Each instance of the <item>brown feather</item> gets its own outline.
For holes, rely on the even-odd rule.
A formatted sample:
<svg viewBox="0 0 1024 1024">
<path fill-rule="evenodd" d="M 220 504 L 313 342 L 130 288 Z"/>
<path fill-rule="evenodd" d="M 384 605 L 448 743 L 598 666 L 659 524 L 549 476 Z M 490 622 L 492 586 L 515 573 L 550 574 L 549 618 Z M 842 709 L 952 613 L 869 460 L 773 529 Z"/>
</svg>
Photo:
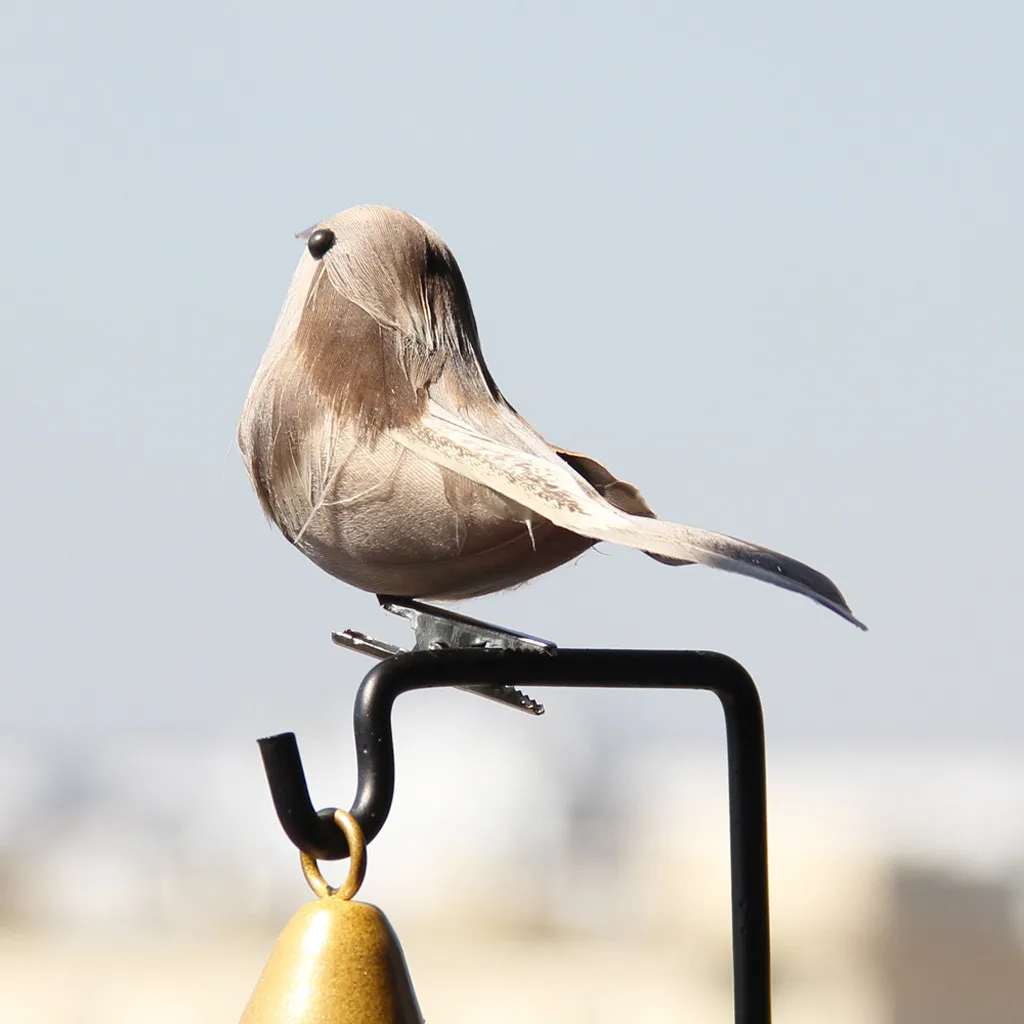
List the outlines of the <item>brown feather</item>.
<svg viewBox="0 0 1024 1024">
<path fill-rule="evenodd" d="M 424 380 L 415 388 L 401 357 L 401 342 L 393 329 L 384 326 L 338 291 L 321 269 L 311 288 L 296 330 L 294 348 L 311 393 L 334 412 L 341 422 L 355 424 L 361 434 L 371 441 L 383 431 L 408 424 L 423 412 L 427 398 Z"/>
</svg>

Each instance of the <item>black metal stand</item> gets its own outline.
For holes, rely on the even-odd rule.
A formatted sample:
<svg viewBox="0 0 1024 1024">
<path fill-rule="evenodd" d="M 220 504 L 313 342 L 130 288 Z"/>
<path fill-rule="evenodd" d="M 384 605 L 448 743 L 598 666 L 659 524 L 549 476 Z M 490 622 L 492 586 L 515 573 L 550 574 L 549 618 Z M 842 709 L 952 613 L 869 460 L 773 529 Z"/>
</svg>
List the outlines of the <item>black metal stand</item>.
<svg viewBox="0 0 1024 1024">
<path fill-rule="evenodd" d="M 396 696 L 410 690 L 438 686 L 496 685 L 670 688 L 713 691 L 722 702 L 726 720 L 729 782 L 735 1024 L 771 1024 L 770 957 L 768 901 L 765 748 L 762 710 L 756 686 L 741 664 L 714 652 L 558 649 L 550 654 L 513 650 L 448 649 L 411 651 L 386 658 L 366 675 L 357 694 L 354 716 L 359 785 L 351 812 L 360 824 L 368 842 L 380 832 L 392 804 L 395 776 L 391 712 Z M 347 842 L 333 820 L 334 807 L 317 812 L 312 806 L 294 734 L 286 733 L 259 741 L 275 808 L 285 832 L 297 847 L 320 860 L 347 857 Z"/>
</svg>

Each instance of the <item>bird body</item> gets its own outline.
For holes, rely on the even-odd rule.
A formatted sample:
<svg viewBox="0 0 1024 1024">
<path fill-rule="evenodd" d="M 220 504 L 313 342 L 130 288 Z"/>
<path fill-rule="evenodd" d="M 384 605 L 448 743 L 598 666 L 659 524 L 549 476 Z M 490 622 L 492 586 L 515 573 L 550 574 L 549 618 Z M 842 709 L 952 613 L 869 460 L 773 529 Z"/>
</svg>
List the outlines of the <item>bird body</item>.
<svg viewBox="0 0 1024 1024">
<path fill-rule="evenodd" d="M 269 345 L 252 384 L 239 427 L 239 445 L 263 510 L 294 545 L 328 573 L 360 589 L 395 596 L 456 600 L 518 585 L 578 556 L 601 539 L 637 548 L 668 564 L 703 563 L 752 576 L 803 593 L 860 626 L 831 580 L 793 559 L 734 538 L 657 519 L 635 487 L 619 479 L 593 459 L 549 445 L 504 399 L 484 363 L 468 292 L 455 259 L 438 234 L 411 215 L 384 207 L 360 206 L 327 219 L 311 231 Z"/>
</svg>

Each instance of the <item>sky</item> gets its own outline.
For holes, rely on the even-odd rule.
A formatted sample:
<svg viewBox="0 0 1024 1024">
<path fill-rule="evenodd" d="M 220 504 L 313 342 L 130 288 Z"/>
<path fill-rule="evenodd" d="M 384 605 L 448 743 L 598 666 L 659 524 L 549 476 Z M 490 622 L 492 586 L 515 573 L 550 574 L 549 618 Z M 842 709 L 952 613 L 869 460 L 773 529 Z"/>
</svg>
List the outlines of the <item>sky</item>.
<svg viewBox="0 0 1024 1024">
<path fill-rule="evenodd" d="M 461 611 L 570 646 L 720 649 L 743 662 L 761 687 L 770 740 L 1018 744 L 1024 737 L 1020 658 L 1023 405 L 1024 138 L 1019 132 L 1024 8 L 1008 3 L 716 4 L 175 4 L 173 10 L 102 1 L 89 5 L 8 3 L 0 26 L 0 114 L 6 151 L 0 209 L 0 331 L 10 367 L 0 378 L 6 480 L 0 548 L 4 658 L 0 730 L 94 739 L 115 733 L 273 732 L 349 715 L 351 694 L 369 663 L 330 645 L 329 631 L 349 626 L 400 643 L 408 637 L 368 596 L 325 576 L 265 524 L 233 441 L 238 415 L 300 252 L 294 233 L 339 210 L 366 201 L 404 208 L 434 226 L 455 251 L 470 289 L 488 363 L 504 394 L 549 441 L 592 455 L 638 486 L 661 516 L 765 543 L 831 575 L 870 630 L 866 635 L 802 597 L 706 568 L 673 569 L 608 545 L 514 592 L 462 604 Z M 545 729 L 581 719 L 606 737 L 712 735 L 722 728 L 713 700 L 700 694 L 547 692 Z M 439 692 L 402 698 L 414 710 L 473 698 Z M 466 719 L 482 727 L 501 710 L 479 700 Z"/>
</svg>

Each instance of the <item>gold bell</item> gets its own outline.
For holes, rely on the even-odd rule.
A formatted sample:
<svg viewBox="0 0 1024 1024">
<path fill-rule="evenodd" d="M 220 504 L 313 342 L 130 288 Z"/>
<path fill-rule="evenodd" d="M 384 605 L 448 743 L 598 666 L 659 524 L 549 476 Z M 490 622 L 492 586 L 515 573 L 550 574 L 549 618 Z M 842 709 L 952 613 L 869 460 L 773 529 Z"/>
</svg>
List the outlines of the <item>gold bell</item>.
<svg viewBox="0 0 1024 1024">
<path fill-rule="evenodd" d="M 347 837 L 350 853 L 350 869 L 345 883 L 336 890 L 327 884 L 314 859 L 303 853 L 301 857 L 304 874 L 317 899 L 301 907 L 282 931 L 239 1023 L 243 1024 L 424 1024 L 400 944 L 384 914 L 374 905 L 352 901 L 365 875 L 366 845 L 359 824 L 345 811 L 337 810 L 334 818 Z"/>
</svg>

